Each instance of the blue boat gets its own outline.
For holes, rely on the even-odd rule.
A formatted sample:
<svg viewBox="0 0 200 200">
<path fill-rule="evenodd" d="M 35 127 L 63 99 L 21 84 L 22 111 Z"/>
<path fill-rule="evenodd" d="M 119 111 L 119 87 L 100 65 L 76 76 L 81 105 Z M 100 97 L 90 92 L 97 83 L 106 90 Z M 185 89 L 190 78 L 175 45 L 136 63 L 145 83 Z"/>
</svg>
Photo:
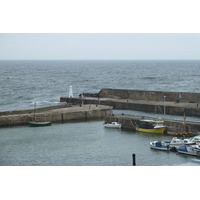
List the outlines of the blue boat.
<svg viewBox="0 0 200 200">
<path fill-rule="evenodd" d="M 151 148 L 159 150 L 163 150 L 166 151 L 170 150 L 170 149 L 169 145 L 161 141 L 154 141 L 150 142 L 150 144 Z"/>
<path fill-rule="evenodd" d="M 172 146 L 170 146 L 170 141 L 153 141 L 149 143 L 151 144 L 150 145 L 152 149 L 154 149 L 166 151 L 176 151 L 176 147 Z"/>
<path fill-rule="evenodd" d="M 181 145 L 181 146 L 177 148 L 177 151 L 180 153 L 189 155 L 200 156 L 200 145 Z"/>
</svg>

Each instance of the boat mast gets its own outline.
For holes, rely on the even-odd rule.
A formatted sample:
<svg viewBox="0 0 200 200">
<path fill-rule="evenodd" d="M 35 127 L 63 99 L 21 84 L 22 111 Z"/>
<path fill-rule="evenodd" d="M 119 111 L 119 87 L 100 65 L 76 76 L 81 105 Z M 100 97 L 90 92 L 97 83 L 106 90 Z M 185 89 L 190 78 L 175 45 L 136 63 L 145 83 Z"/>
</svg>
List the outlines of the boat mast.
<svg viewBox="0 0 200 200">
<path fill-rule="evenodd" d="M 36 121 L 36 117 L 35 113 L 36 107 L 36 103 L 35 101 L 34 108 L 34 121 Z"/>
<path fill-rule="evenodd" d="M 185 112 L 184 114 L 184 118 L 183 116 L 184 120 L 184 134 L 186 131 L 186 122 L 185 124 L 186 119 Z"/>
</svg>

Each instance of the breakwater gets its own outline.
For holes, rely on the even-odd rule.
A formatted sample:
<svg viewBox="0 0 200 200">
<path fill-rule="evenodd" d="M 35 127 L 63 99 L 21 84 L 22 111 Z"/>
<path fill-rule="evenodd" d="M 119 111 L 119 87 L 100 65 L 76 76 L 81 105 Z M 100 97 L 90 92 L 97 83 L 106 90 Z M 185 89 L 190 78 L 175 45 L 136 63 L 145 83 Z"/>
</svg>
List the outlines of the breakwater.
<svg viewBox="0 0 200 200">
<path fill-rule="evenodd" d="M 63 123 L 72 120 L 85 120 L 103 118 L 108 115 L 112 115 L 112 107 L 106 106 L 100 105 L 102 106 L 91 105 L 73 106 L 73 105 L 69 103 L 65 104 L 55 107 L 56 106 L 40 108 L 36 109 L 35 113 L 34 114 L 34 110 L 29 110 L 15 111 L 3 112 L 5 113 L 0 116 L 0 127 L 12 126 L 21 125 L 28 125 L 28 121 L 33 121 L 34 115 L 35 115 L 37 120 L 40 121 L 50 121 L 54 122 Z"/>
<path fill-rule="evenodd" d="M 155 101 L 138 100 L 128 99 L 123 99 L 103 98 L 97 98 L 85 97 L 84 100 L 84 104 L 90 104 L 113 106 L 113 109 L 130 110 L 142 111 L 152 113 L 163 114 L 165 111 L 165 114 L 183 116 L 184 114 L 187 116 L 191 116 L 200 117 L 200 107 L 195 103 L 185 103 L 167 102 L 159 101 L 161 102 Z M 78 105 L 82 103 L 82 99 L 78 98 L 74 98 L 62 97 L 60 99 L 61 102 L 66 102 L 74 104 L 74 105 Z"/>
<path fill-rule="evenodd" d="M 163 101 L 165 96 L 165 101 L 169 102 L 173 102 L 192 103 L 200 103 L 200 93 L 179 92 L 157 91 L 153 91 L 137 90 L 115 89 L 107 88 L 103 88 L 97 93 L 85 93 L 85 97 L 94 97 L 120 99 L 129 99 L 136 100 L 155 101 Z"/>
</svg>

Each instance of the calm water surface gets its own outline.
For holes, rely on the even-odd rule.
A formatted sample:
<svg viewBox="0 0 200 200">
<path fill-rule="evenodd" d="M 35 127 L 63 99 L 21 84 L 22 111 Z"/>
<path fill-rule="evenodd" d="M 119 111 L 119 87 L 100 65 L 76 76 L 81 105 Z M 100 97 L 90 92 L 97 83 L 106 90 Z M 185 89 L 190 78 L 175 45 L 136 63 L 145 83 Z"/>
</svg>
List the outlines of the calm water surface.
<svg viewBox="0 0 200 200">
<path fill-rule="evenodd" d="M 1 128 L 0 135 L 0 165 L 5 166 L 35 166 L 33 165 L 42 166 L 132 166 L 132 154 L 136 153 L 136 165 L 143 166 L 147 166 L 178 165 L 190 162 L 191 159 L 196 157 L 187 156 L 172 152 L 166 152 L 150 149 L 149 142 L 153 140 L 164 139 L 170 139 L 171 136 L 152 134 L 138 133 L 127 130 L 109 129 L 103 127 L 103 121 L 91 121 L 85 122 L 59 124 L 54 124 L 49 127 L 27 127 Z"/>
</svg>

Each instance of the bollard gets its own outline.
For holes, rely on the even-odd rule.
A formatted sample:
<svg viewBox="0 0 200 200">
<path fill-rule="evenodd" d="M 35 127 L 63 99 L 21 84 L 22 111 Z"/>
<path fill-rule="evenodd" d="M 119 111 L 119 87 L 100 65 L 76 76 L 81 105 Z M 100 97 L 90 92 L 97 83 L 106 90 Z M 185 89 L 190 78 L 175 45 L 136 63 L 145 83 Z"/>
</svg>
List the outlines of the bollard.
<svg viewBox="0 0 200 200">
<path fill-rule="evenodd" d="M 62 124 L 64 120 L 63 113 L 61 114 Z"/>
<path fill-rule="evenodd" d="M 136 166 L 135 157 L 137 155 L 133 154 L 132 153 L 133 162 L 133 166 Z"/>
</svg>

